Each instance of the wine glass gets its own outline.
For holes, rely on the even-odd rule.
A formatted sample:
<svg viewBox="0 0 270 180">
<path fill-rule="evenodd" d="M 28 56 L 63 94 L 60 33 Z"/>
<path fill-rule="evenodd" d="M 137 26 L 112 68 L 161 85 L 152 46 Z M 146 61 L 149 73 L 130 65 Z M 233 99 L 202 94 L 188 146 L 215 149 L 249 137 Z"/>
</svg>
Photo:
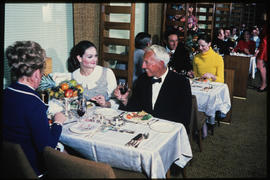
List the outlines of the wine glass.
<svg viewBox="0 0 270 180">
<path fill-rule="evenodd" d="M 120 87 L 119 88 L 120 92 L 122 95 L 126 93 L 128 89 L 128 84 L 124 82 L 121 82 L 119 83 Z"/>
<path fill-rule="evenodd" d="M 85 113 L 86 111 L 86 102 L 84 97 L 80 97 L 78 100 L 77 113 L 81 118 Z"/>
</svg>

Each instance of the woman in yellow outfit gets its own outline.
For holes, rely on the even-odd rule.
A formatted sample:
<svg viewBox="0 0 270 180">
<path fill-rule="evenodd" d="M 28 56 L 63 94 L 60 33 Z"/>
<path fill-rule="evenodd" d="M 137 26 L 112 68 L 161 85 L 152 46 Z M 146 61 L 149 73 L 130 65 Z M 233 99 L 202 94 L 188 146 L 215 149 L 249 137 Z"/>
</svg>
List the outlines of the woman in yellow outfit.
<svg viewBox="0 0 270 180">
<path fill-rule="evenodd" d="M 198 38 L 198 42 L 200 53 L 195 56 L 193 62 L 193 69 L 195 77 L 200 77 L 204 79 L 206 79 L 217 82 L 221 82 L 224 83 L 224 65 L 223 58 L 211 48 L 211 40 L 209 36 L 207 35 L 203 35 Z"/>
</svg>

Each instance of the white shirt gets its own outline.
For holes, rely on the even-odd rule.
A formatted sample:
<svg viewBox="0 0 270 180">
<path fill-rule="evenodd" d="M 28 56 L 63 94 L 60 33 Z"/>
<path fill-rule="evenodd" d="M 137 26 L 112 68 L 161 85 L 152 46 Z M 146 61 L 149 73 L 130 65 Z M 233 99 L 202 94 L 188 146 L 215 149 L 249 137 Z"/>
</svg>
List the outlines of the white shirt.
<svg viewBox="0 0 270 180">
<path fill-rule="evenodd" d="M 165 73 L 159 78 L 161 78 L 161 82 L 160 83 L 156 83 L 152 84 L 152 108 L 154 109 L 155 104 L 158 96 L 159 94 L 160 89 L 168 73 L 168 68 L 167 68 Z M 158 79 L 154 77 L 152 77 L 155 79 Z"/>
<path fill-rule="evenodd" d="M 174 54 L 175 50 L 170 50 L 166 45 L 166 51 L 169 53 Z"/>
<path fill-rule="evenodd" d="M 99 82 L 98 80 L 101 78 L 103 71 L 103 67 L 98 65 L 97 64 L 93 71 L 90 75 L 86 76 L 81 75 L 80 70 L 80 69 L 75 70 L 72 74 L 73 78 L 80 84 L 85 88 L 92 89 L 96 87 Z M 113 94 L 114 90 L 117 86 L 115 75 L 111 69 L 107 68 L 106 79 L 108 87 L 107 92 L 110 98 Z M 116 103 L 115 100 L 109 100 L 110 103 L 112 108 L 117 109 L 119 106 L 120 105 Z"/>
</svg>

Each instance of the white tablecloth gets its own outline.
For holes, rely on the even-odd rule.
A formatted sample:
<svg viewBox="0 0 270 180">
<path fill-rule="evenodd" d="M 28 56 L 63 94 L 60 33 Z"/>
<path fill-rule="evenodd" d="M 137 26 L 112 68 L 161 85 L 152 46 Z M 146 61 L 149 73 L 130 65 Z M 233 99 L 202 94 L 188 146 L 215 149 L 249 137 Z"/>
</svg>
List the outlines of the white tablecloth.
<svg viewBox="0 0 270 180">
<path fill-rule="evenodd" d="M 132 134 L 123 132 L 117 132 L 109 130 L 107 131 L 97 131 L 92 137 L 88 137 L 84 134 L 77 134 L 70 131 L 69 127 L 75 125 L 76 122 L 64 125 L 60 140 L 62 143 L 67 145 L 79 152 L 87 158 L 99 162 L 104 162 L 109 164 L 113 167 L 140 172 L 145 171 L 149 178 L 165 178 L 168 170 L 173 162 L 183 168 L 192 157 L 192 153 L 187 133 L 185 128 L 182 124 L 159 119 L 157 123 L 162 122 L 166 122 L 166 124 L 173 124 L 173 129 L 169 132 L 163 132 L 163 133 L 153 130 L 146 124 L 125 123 L 121 128 L 127 129 L 136 131 Z M 139 133 L 144 133 L 149 132 L 149 138 L 143 140 L 138 148 L 124 146 L 128 141 Z M 91 115 L 97 107 L 95 107 L 88 111 L 86 117 Z"/>
<path fill-rule="evenodd" d="M 223 83 L 215 82 L 202 82 L 194 80 L 190 80 L 191 84 L 191 86 L 192 94 L 196 96 L 198 105 L 198 111 L 205 112 L 207 116 L 211 117 L 208 122 L 208 123 L 213 124 L 215 123 L 215 115 L 216 111 L 220 111 L 224 114 L 225 114 L 230 110 L 231 106 L 230 96 L 229 91 L 227 84 Z"/>
<path fill-rule="evenodd" d="M 256 58 L 257 57 L 253 56 L 251 57 L 250 58 L 250 63 L 249 70 L 249 74 L 251 74 L 252 79 L 255 79 L 256 67 Z"/>
<path fill-rule="evenodd" d="M 254 80 L 255 76 L 256 70 L 256 57 L 252 55 L 248 55 L 241 53 L 230 53 L 231 56 L 237 56 L 246 57 L 250 57 L 250 63 L 249 70 L 249 74 L 251 74 L 251 76 Z"/>
</svg>

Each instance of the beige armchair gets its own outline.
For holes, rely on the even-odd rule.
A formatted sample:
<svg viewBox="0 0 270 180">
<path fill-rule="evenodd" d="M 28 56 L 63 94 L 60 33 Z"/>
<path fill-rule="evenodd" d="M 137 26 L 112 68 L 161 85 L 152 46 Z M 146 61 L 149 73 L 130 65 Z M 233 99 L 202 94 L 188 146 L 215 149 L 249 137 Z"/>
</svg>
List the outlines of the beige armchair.
<svg viewBox="0 0 270 180">
<path fill-rule="evenodd" d="M 26 156 L 22 149 L 20 145 L 15 143 L 7 142 L 4 141 L 2 144 L 1 159 L 1 165 L 2 173 L 0 173 L 2 178 L 4 179 L 11 178 L 18 178 L 25 179 L 27 178 L 36 179 L 38 178 Z"/>
<path fill-rule="evenodd" d="M 46 177 L 51 178 L 85 178 L 116 178 L 113 170 L 110 165 L 104 163 L 96 162 L 78 157 L 73 156 L 66 153 L 60 152 L 50 147 L 45 147 L 44 152 L 44 158 L 46 170 Z"/>
</svg>

